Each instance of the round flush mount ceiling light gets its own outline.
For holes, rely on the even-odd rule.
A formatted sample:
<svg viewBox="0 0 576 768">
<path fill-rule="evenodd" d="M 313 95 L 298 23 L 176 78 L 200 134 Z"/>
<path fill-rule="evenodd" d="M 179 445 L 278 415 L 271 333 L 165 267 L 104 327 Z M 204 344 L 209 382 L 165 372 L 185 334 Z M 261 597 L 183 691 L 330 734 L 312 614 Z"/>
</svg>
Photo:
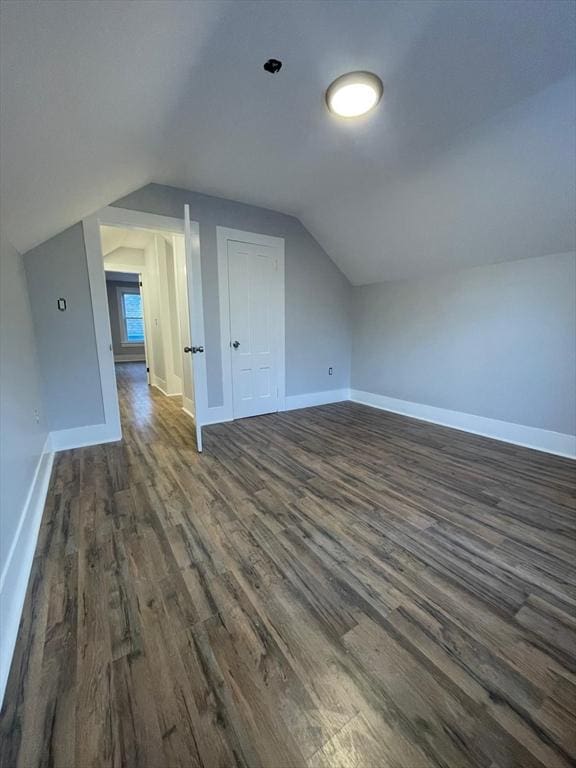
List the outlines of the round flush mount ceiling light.
<svg viewBox="0 0 576 768">
<path fill-rule="evenodd" d="M 326 100 L 329 110 L 339 116 L 348 118 L 360 116 L 368 112 L 376 106 L 382 97 L 383 85 L 379 77 L 373 73 L 361 71 L 344 74 L 333 81 L 326 91 Z"/>
</svg>

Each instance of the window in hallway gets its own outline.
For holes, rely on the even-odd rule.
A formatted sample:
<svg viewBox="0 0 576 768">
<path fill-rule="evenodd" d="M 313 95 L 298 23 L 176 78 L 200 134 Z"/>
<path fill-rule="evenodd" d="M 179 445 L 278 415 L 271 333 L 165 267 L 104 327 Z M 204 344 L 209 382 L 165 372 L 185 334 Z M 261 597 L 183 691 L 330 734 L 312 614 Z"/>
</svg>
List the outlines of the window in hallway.
<svg viewBox="0 0 576 768">
<path fill-rule="evenodd" d="M 142 344 L 144 341 L 144 332 L 142 302 L 141 296 L 136 288 L 118 288 L 119 292 L 122 322 L 121 324 L 122 344 Z"/>
</svg>

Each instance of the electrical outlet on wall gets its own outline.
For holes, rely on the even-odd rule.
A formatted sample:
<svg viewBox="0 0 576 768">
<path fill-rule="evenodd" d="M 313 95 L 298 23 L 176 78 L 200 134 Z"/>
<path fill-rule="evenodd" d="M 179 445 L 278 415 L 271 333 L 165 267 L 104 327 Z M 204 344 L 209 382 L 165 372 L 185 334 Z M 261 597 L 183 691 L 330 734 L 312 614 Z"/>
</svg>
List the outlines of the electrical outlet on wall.
<svg viewBox="0 0 576 768">
<path fill-rule="evenodd" d="M 333 374 L 333 367 L 329 367 L 328 370 L 328 375 L 332 376 Z"/>
<path fill-rule="evenodd" d="M 40 422 L 40 413 L 38 408 L 35 408 L 33 412 L 34 414 L 34 419 L 36 424 L 39 424 Z"/>
</svg>

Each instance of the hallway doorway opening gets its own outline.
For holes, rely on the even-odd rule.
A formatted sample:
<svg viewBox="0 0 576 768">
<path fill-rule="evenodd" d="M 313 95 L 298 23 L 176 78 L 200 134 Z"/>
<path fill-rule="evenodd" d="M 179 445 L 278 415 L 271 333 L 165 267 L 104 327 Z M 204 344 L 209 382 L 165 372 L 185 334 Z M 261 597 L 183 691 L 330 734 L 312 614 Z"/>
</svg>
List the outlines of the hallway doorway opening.
<svg viewBox="0 0 576 768">
<path fill-rule="evenodd" d="M 190 418 L 194 421 L 196 449 L 202 450 L 201 427 L 206 401 L 206 375 L 203 337 L 202 295 L 198 230 L 198 225 L 190 222 L 187 206 L 182 220 L 108 207 L 84 222 L 84 227 L 106 420 L 110 430 L 121 436 L 117 374 L 121 371 L 143 372 L 147 386 L 176 404 L 183 419 Z"/>
<path fill-rule="evenodd" d="M 147 369 L 146 341 L 141 286 L 141 274 L 137 272 L 119 272 L 106 270 L 106 286 L 113 351 L 115 363 L 130 362 L 144 362 Z"/>
<path fill-rule="evenodd" d="M 189 346 L 190 339 L 184 246 L 184 237 L 181 233 L 102 225 L 100 231 L 104 269 L 106 274 L 111 331 L 115 363 L 146 360 L 149 383 L 168 397 L 179 396 L 183 398 L 184 408 L 194 417 L 192 371 L 184 358 L 184 347 Z M 136 342 L 128 339 L 128 323 L 133 323 L 133 331 L 143 340 L 133 357 L 130 353 Z M 124 322 L 124 318 L 131 313 L 140 317 Z M 128 289 L 124 288 L 122 281 L 130 281 Z"/>
</svg>

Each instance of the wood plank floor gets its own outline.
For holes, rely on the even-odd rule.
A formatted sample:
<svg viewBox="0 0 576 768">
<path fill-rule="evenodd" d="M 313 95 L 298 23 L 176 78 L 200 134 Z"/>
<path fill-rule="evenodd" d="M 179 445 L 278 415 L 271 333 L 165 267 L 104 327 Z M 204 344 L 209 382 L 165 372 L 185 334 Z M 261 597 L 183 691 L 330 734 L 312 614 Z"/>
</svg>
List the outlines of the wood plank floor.
<svg viewBox="0 0 576 768">
<path fill-rule="evenodd" d="M 120 443 L 65 452 L 57 456 L 0 725 L 3 768 L 131 766 L 157 768 L 184 766 L 338 767 L 549 768 L 576 764 L 576 519 L 573 462 L 347 403 L 250 419 L 205 429 L 205 454 L 194 453 L 191 424 L 174 401 L 146 387 L 142 365 L 124 364 L 118 371 L 124 438 Z"/>
</svg>

